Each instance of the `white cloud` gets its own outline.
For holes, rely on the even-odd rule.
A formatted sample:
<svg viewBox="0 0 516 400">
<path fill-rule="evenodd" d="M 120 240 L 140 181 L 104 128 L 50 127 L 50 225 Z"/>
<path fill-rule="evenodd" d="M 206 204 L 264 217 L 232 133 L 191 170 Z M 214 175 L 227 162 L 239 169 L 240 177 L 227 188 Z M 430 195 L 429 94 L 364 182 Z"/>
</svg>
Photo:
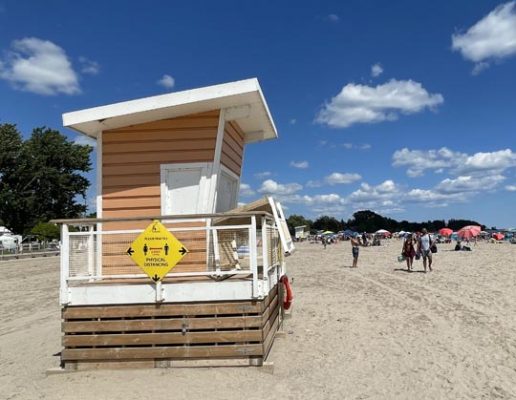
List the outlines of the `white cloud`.
<svg viewBox="0 0 516 400">
<path fill-rule="evenodd" d="M 97 75 L 100 71 L 100 64 L 97 62 L 89 59 L 85 57 L 79 57 L 79 61 L 81 65 L 81 72 L 85 74 L 93 75 Z"/>
<path fill-rule="evenodd" d="M 465 33 L 452 35 L 452 49 L 461 53 L 464 58 L 476 63 L 473 73 L 477 74 L 483 69 L 487 68 L 492 60 L 499 60 L 516 54 L 516 1 L 511 1 L 498 6 L 492 11 L 467 30 Z"/>
<path fill-rule="evenodd" d="M 79 135 L 74 139 L 74 143 L 80 145 L 88 145 L 94 147 L 96 147 L 97 143 L 98 142 L 94 139 L 88 136 L 84 135 Z"/>
<path fill-rule="evenodd" d="M 516 166 L 516 154 L 511 149 L 507 149 L 491 152 L 479 152 L 472 155 L 453 151 L 445 147 L 437 150 L 409 150 L 407 147 L 396 151 L 393 155 L 393 166 L 398 167 L 404 166 L 407 167 L 407 175 L 411 177 L 421 176 L 427 170 L 434 170 L 434 172 L 441 173 L 446 169 L 450 170 L 453 174 L 469 174 L 490 171 L 493 173 L 499 173 L 506 169 Z"/>
<path fill-rule="evenodd" d="M 309 167 L 309 165 L 308 161 L 301 161 L 295 162 L 297 161 L 291 161 L 289 166 L 300 169 L 305 169 Z"/>
<path fill-rule="evenodd" d="M 278 195 L 290 195 L 295 193 L 301 190 L 303 186 L 297 183 L 293 183 L 281 184 L 273 180 L 269 179 L 264 181 L 261 186 L 258 190 L 258 192 L 263 194 Z"/>
<path fill-rule="evenodd" d="M 264 172 L 259 172 L 254 174 L 254 177 L 261 180 L 262 179 L 266 178 L 272 175 L 273 174 L 269 171 L 262 171 Z"/>
<path fill-rule="evenodd" d="M 380 76 L 383 72 L 384 71 L 382 66 L 378 63 L 377 63 L 371 66 L 371 75 L 372 77 L 376 77 Z"/>
<path fill-rule="evenodd" d="M 327 19 L 332 22 L 336 23 L 340 21 L 340 17 L 336 14 L 332 13 L 327 16 Z"/>
<path fill-rule="evenodd" d="M 10 82 L 16 89 L 43 95 L 55 95 L 61 93 L 71 95 L 81 92 L 77 74 L 74 70 L 64 49 L 49 41 L 31 37 L 12 41 L 11 48 L 6 57 L 0 61 L 0 78 Z"/>
<path fill-rule="evenodd" d="M 354 173 L 344 173 L 334 172 L 324 178 L 322 182 L 320 181 L 308 181 L 307 184 L 308 187 L 319 187 L 325 184 L 333 186 L 339 184 L 349 184 L 361 179 L 361 175 Z"/>
<path fill-rule="evenodd" d="M 516 191 L 516 185 L 509 185 L 505 186 L 505 188 L 507 191 L 511 191 L 512 192 Z"/>
<path fill-rule="evenodd" d="M 476 192 L 494 189 L 502 182 L 506 179 L 501 175 L 486 175 L 481 177 L 473 176 L 459 176 L 453 179 L 447 178 L 443 180 L 436 186 L 436 190 L 441 193 L 453 193 Z"/>
<path fill-rule="evenodd" d="M 492 152 L 478 152 L 471 156 L 468 156 L 463 165 L 458 167 L 459 170 L 469 172 L 475 171 L 496 170 L 501 171 L 508 168 L 516 166 L 516 154 L 510 149 L 503 150 Z"/>
<path fill-rule="evenodd" d="M 421 176 L 428 169 L 435 169 L 450 168 L 459 164 L 465 161 L 466 154 L 452 151 L 445 147 L 440 148 L 442 149 L 425 151 L 421 150 L 410 150 L 407 148 L 395 151 L 393 155 L 393 166 L 398 167 L 404 166 L 408 167 L 407 171 L 407 175 L 411 177 Z"/>
<path fill-rule="evenodd" d="M 291 120 L 290 118 L 289 124 L 291 125 L 295 125 L 297 122 L 298 121 L 294 118 L 292 118 Z"/>
<path fill-rule="evenodd" d="M 337 128 L 345 128 L 358 123 L 375 123 L 396 120 L 400 114 L 411 114 L 419 112 L 427 108 L 433 109 L 444 101 L 442 94 L 430 94 L 420 83 L 410 80 L 403 80 L 399 81 L 394 79 L 384 84 L 372 86 L 351 83 L 346 85 L 337 96 L 333 97 L 330 102 L 325 105 L 316 118 L 316 122 Z"/>
<path fill-rule="evenodd" d="M 172 89 L 175 85 L 175 80 L 171 75 L 165 74 L 155 83 L 167 89 Z"/>
<path fill-rule="evenodd" d="M 254 191 L 249 184 L 241 183 L 240 186 L 240 196 L 245 197 L 249 197 L 255 195 L 255 193 Z"/>
<path fill-rule="evenodd" d="M 355 144 L 347 142 L 345 143 L 340 144 L 340 146 L 348 150 L 353 149 L 363 150 L 367 150 L 371 148 L 372 147 L 371 145 L 366 143 L 360 144 Z"/>
</svg>

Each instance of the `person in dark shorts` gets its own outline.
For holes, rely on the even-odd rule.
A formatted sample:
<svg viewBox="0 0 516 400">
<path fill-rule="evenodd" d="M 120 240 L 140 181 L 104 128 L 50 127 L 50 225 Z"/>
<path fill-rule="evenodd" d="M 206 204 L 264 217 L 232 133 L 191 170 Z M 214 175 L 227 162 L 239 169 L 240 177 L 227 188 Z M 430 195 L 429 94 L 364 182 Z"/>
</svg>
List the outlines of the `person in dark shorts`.
<svg viewBox="0 0 516 400">
<path fill-rule="evenodd" d="M 352 267 L 355 268 L 359 267 L 357 266 L 359 254 L 360 238 L 359 240 L 358 236 L 354 236 L 356 237 L 351 237 L 352 254 L 353 258 L 353 263 Z"/>
</svg>

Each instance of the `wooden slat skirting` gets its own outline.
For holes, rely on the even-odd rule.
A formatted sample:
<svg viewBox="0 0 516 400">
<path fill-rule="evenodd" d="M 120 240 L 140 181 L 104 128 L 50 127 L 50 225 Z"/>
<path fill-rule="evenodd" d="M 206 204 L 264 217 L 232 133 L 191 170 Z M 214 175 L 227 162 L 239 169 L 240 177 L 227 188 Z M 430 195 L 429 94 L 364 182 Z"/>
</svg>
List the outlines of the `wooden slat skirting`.
<svg viewBox="0 0 516 400">
<path fill-rule="evenodd" d="M 82 369 L 80 365 L 84 367 L 137 366 L 161 366 L 184 360 L 248 360 L 265 359 L 270 351 L 279 322 L 280 301 L 276 286 L 265 299 L 258 301 L 211 302 L 199 303 L 171 304 L 159 304 L 84 306 L 65 307 L 62 311 L 63 350 L 61 354 L 62 363 L 66 369 Z"/>
</svg>

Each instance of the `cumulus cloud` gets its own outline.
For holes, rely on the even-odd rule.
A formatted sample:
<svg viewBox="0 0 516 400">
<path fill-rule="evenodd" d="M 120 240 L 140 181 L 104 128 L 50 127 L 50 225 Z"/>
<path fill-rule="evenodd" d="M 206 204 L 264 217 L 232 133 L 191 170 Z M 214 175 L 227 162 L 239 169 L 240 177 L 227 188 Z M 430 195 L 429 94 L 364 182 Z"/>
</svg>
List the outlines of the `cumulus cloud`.
<svg viewBox="0 0 516 400">
<path fill-rule="evenodd" d="M 249 184 L 241 183 L 240 186 L 240 196 L 245 197 L 249 197 L 255 195 L 255 193 L 254 191 Z"/>
<path fill-rule="evenodd" d="M 309 165 L 308 161 L 291 161 L 289 166 L 300 169 L 305 169 L 309 167 Z"/>
<path fill-rule="evenodd" d="M 74 140 L 74 144 L 83 145 L 88 145 L 94 147 L 96 147 L 97 143 L 98 142 L 94 139 L 88 136 L 84 135 L 78 135 Z"/>
<path fill-rule="evenodd" d="M 464 153 L 453 151 L 443 146 L 441 149 L 423 150 L 409 150 L 407 147 L 396 151 L 393 155 L 393 166 L 398 167 L 407 167 L 407 175 L 411 177 L 415 177 L 423 175 L 426 170 L 433 170 L 438 173 L 447 170 L 457 175 L 462 174 L 470 174 L 489 171 L 495 174 L 516 166 L 516 154 L 511 149 L 507 149 L 490 152 L 480 152 L 470 155 Z"/>
<path fill-rule="evenodd" d="M 340 17 L 336 14 L 332 13 L 328 15 L 327 18 L 330 21 L 336 23 L 340 21 Z"/>
<path fill-rule="evenodd" d="M 325 184 L 333 186 L 339 184 L 349 184 L 361 179 L 361 175 L 354 173 L 344 173 L 334 172 L 324 178 L 323 181 L 311 181 L 307 182 L 307 187 L 319 187 Z"/>
<path fill-rule="evenodd" d="M 515 192 L 516 190 L 516 185 L 506 185 L 505 188 L 508 191 Z"/>
<path fill-rule="evenodd" d="M 258 192 L 263 194 L 278 195 L 290 195 L 295 193 L 301 190 L 303 186 L 297 183 L 293 183 L 281 184 L 273 180 L 269 179 L 263 182 L 261 186 L 258 190 Z"/>
<path fill-rule="evenodd" d="M 511 1 L 498 6 L 487 15 L 472 26 L 464 33 L 460 33 L 452 35 L 452 49 L 461 53 L 464 58 L 476 63 L 472 73 L 476 74 L 488 67 L 490 62 L 494 60 L 500 60 L 516 54 L 516 1 Z"/>
<path fill-rule="evenodd" d="M 32 37 L 13 41 L 6 57 L 0 61 L 0 78 L 10 82 L 15 89 L 45 95 L 67 94 L 71 95 L 81 93 L 78 77 L 64 49 L 50 41 Z"/>
<path fill-rule="evenodd" d="M 420 83 L 410 80 L 397 80 L 393 79 L 383 85 L 371 86 L 350 83 L 344 86 L 340 93 L 324 106 L 317 116 L 315 121 L 336 128 L 346 128 L 359 123 L 375 123 L 396 120 L 400 114 L 411 114 L 419 112 L 427 108 L 433 109 L 445 101 L 440 93 L 431 94 Z"/>
<path fill-rule="evenodd" d="M 167 89 L 172 89 L 175 85 L 175 80 L 171 75 L 165 74 L 155 83 Z"/>
<path fill-rule="evenodd" d="M 443 180 L 436 186 L 436 190 L 441 193 L 454 193 L 477 192 L 496 188 L 499 184 L 505 180 L 505 177 L 501 175 L 486 175 L 484 176 L 459 176 L 453 179 L 447 178 Z"/>
<path fill-rule="evenodd" d="M 100 64 L 97 62 L 89 59 L 85 57 L 79 57 L 79 61 L 81 65 L 81 71 L 83 74 L 96 75 L 100 72 Z"/>
<path fill-rule="evenodd" d="M 377 63 L 371 66 L 371 75 L 372 77 L 376 77 L 380 76 L 383 72 L 384 71 L 382 66 L 378 63 Z"/>
</svg>

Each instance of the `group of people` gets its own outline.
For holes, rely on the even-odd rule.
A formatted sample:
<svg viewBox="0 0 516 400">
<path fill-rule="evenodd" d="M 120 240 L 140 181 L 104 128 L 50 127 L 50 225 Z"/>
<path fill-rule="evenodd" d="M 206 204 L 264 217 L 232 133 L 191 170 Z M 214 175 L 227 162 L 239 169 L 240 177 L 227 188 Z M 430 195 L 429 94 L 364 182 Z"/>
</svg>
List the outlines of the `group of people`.
<svg viewBox="0 0 516 400">
<path fill-rule="evenodd" d="M 427 266 L 430 273 L 432 270 L 432 251 L 435 247 L 435 241 L 433 241 L 431 236 L 427 232 L 426 228 L 422 228 L 422 233 L 417 235 L 409 234 L 404 240 L 401 254 L 405 259 L 407 265 L 407 269 L 410 273 L 413 269 L 413 262 L 415 257 L 417 259 L 422 258 L 424 270 L 425 274 L 427 271 Z"/>
</svg>

